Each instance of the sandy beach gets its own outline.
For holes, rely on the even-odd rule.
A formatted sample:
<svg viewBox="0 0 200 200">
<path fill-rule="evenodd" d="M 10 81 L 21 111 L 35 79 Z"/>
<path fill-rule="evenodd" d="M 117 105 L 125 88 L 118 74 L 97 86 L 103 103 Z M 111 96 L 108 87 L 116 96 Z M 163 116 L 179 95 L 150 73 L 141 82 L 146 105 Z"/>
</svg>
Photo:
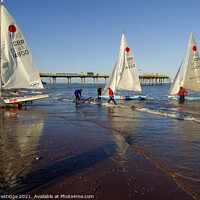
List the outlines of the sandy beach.
<svg viewBox="0 0 200 200">
<path fill-rule="evenodd" d="M 51 197 L 62 199 L 68 199 L 70 194 L 71 198 L 82 199 L 78 197 L 83 196 L 87 199 L 100 199 L 111 200 L 134 199 L 143 200 L 147 199 L 158 200 L 162 199 L 167 200 L 173 199 L 188 200 L 193 198 L 185 192 L 169 177 L 142 156 L 132 150 L 132 156 L 134 153 L 134 158 L 129 162 L 117 160 L 115 155 L 111 156 L 104 154 L 105 158 L 99 162 L 95 163 L 98 159 L 94 157 L 89 162 L 87 167 L 84 166 L 83 159 L 87 160 L 92 158 L 87 157 L 77 160 L 75 158 L 73 166 L 66 167 L 65 170 L 72 168 L 70 172 L 63 172 L 65 175 L 56 180 L 53 180 L 47 184 L 31 192 L 31 196 L 40 195 L 47 197 L 49 197 L 44 195 L 51 195 Z M 56 169 L 59 170 L 63 170 L 61 166 Z"/>
<path fill-rule="evenodd" d="M 36 170 L 27 177 L 27 184 L 35 182 L 35 187 L 33 186 L 32 191 L 28 192 L 31 196 L 38 195 L 51 195 L 51 197 L 63 199 L 74 198 L 80 199 L 80 195 L 86 198 L 112 200 L 139 199 L 144 200 L 148 199 L 158 200 L 162 199 L 169 200 L 173 199 L 188 200 L 193 198 L 189 195 L 176 184 L 172 178 L 159 169 L 148 160 L 137 152 L 119 135 L 114 143 L 113 138 L 114 132 L 93 121 L 78 119 L 74 119 L 72 115 L 66 116 L 56 118 L 57 123 L 57 127 L 55 131 L 62 134 L 55 138 L 55 134 L 48 129 L 48 133 L 43 139 L 48 146 L 48 157 L 42 147 L 41 152 L 44 158 L 35 162 L 36 166 Z M 50 119 L 49 124 L 52 124 Z"/>
</svg>

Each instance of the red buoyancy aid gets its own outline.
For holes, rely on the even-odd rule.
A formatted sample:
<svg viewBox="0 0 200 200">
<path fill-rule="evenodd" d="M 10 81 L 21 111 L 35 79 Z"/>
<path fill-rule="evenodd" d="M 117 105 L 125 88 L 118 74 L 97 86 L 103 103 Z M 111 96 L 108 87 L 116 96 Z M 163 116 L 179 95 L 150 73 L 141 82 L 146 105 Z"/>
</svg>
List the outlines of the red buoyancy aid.
<svg viewBox="0 0 200 200">
<path fill-rule="evenodd" d="M 113 93 L 111 89 L 109 90 L 109 94 L 113 99 L 113 96 L 114 98 Z"/>
<path fill-rule="evenodd" d="M 182 88 L 181 88 L 178 93 L 178 95 L 184 95 L 184 93 L 188 93 L 188 91 L 187 91 Z"/>
</svg>

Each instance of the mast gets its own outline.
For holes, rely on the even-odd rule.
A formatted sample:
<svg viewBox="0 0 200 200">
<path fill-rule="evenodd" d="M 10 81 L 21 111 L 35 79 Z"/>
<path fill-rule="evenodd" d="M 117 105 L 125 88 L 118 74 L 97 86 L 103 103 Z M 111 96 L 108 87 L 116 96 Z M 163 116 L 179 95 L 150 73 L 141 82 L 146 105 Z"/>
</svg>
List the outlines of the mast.
<svg viewBox="0 0 200 200">
<path fill-rule="evenodd" d="M 0 11 L 0 99 L 2 96 L 2 91 L 1 78 L 1 64 L 2 66 L 1 59 L 2 61 L 1 56 L 1 27 L 2 13 L 1 15 L 2 11 L 2 6 L 3 0 L 1 0 L 1 3 L 0 8 L 1 6 Z"/>
</svg>

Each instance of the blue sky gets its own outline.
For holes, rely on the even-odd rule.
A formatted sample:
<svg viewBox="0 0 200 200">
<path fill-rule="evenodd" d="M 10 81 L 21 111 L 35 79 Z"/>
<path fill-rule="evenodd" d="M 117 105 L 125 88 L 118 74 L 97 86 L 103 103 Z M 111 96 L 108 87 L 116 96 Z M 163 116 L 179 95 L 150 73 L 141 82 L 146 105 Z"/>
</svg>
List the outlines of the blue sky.
<svg viewBox="0 0 200 200">
<path fill-rule="evenodd" d="M 167 75 L 173 78 L 184 56 L 186 56 L 190 33 L 193 32 L 197 45 L 200 45 L 200 0 L 53 0 L 4 0 L 3 4 L 11 15 L 17 22 L 24 36 L 33 56 L 39 72 L 63 73 L 84 73 L 89 72 L 110 74 L 111 70 L 119 51 L 122 32 L 125 31 L 125 35 L 130 45 L 135 58 L 137 69 L 141 69 L 140 73 L 157 73 Z"/>
</svg>

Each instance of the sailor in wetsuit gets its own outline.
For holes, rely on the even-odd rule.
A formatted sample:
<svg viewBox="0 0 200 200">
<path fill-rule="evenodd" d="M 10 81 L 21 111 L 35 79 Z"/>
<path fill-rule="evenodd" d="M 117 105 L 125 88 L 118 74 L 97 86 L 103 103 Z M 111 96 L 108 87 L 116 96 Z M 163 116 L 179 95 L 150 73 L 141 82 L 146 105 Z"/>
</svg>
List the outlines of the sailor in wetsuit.
<svg viewBox="0 0 200 200">
<path fill-rule="evenodd" d="M 188 91 L 184 90 L 182 86 L 180 86 L 180 89 L 178 93 L 179 97 L 179 101 L 182 102 L 185 100 L 185 93 L 188 93 Z"/>
<path fill-rule="evenodd" d="M 102 88 L 100 85 L 97 90 L 98 94 L 98 97 L 101 96 Z"/>
<path fill-rule="evenodd" d="M 82 89 L 77 89 L 76 91 L 75 89 L 74 95 L 75 93 L 75 97 L 76 99 L 74 100 L 79 101 L 80 100 Z"/>
<path fill-rule="evenodd" d="M 110 103 L 111 99 L 113 101 L 115 105 L 117 104 L 114 99 L 113 91 L 112 91 L 110 87 L 108 88 L 109 94 L 109 98 L 108 103 Z"/>
</svg>

